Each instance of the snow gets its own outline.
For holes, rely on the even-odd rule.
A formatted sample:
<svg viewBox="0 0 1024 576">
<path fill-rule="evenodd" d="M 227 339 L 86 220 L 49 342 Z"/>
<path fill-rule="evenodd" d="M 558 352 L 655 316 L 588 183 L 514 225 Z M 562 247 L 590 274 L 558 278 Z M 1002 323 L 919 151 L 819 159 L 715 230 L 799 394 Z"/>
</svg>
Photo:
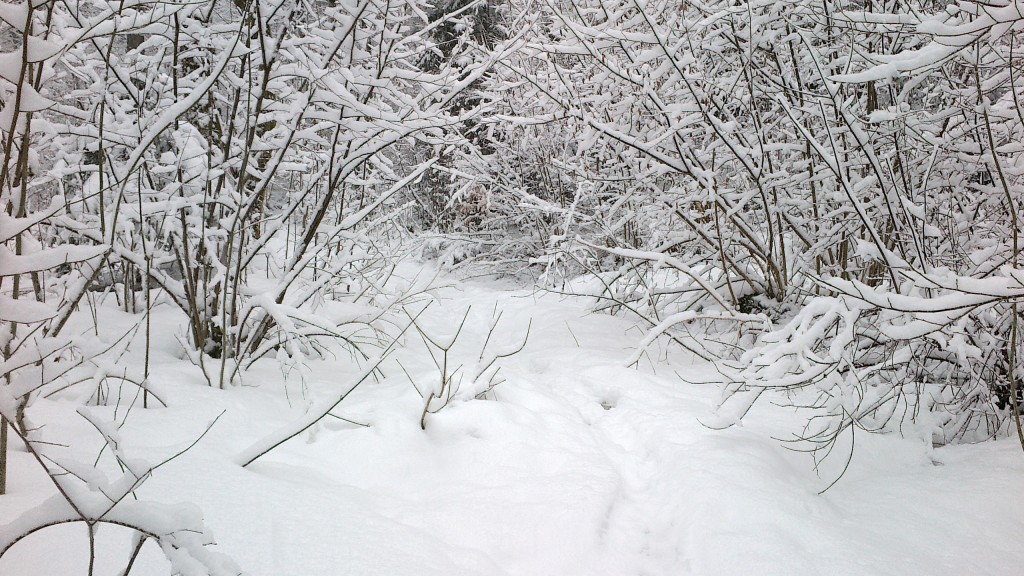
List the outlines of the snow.
<svg viewBox="0 0 1024 576">
<path fill-rule="evenodd" d="M 23 31 L 25 23 L 27 21 L 29 2 L 17 3 L 18 4 L 5 2 L 0 5 L 0 20 L 2 20 L 19 32 Z"/>
<path fill-rule="evenodd" d="M 1014 497 L 1024 465 L 1014 440 L 933 449 L 918 435 L 858 435 L 853 462 L 840 482 L 820 495 L 842 469 L 843 457 L 826 460 L 816 474 L 811 459 L 773 440 L 800 429 L 801 416 L 763 401 L 738 427 L 714 431 L 700 423 L 713 421 L 721 393 L 712 367 L 653 342 L 637 368 L 626 367 L 640 336 L 628 320 L 587 313 L 585 302 L 541 294 L 493 280 L 451 282 L 417 321 L 428 333 L 452 335 L 468 309 L 468 320 L 452 351 L 454 364 L 473 365 L 482 350 L 495 307 L 504 312 L 493 350 L 515 346 L 530 325 L 530 338 L 522 353 L 498 360 L 504 380 L 484 399 L 460 396 L 419 424 L 424 402 L 414 386 L 427 390 L 439 374 L 420 339 L 411 330 L 381 365 L 383 375 L 353 387 L 373 361 L 357 366 L 343 353 L 310 362 L 300 381 L 286 377 L 274 360 L 257 361 L 238 386 L 223 390 L 206 386 L 199 370 L 184 360 L 175 337 L 185 325 L 170 306 L 157 307 L 149 383 L 170 406 L 144 409 L 125 386 L 121 406 L 90 406 L 89 419 L 117 422 L 103 431 L 117 438 L 119 453 L 157 464 L 205 436 L 193 448 L 162 466 L 107 518 L 162 531 L 172 565 L 153 542 L 145 543 L 131 575 L 148 576 L 192 566 L 196 554 L 228 574 L 237 567 L 254 576 L 414 575 L 418 576 L 835 575 L 1019 574 L 1020 566 L 1012 554 L 1024 523 L 1024 500 Z M 0 574 L 14 576 L 85 573 L 88 546 L 84 524 L 66 524 L 33 533 L 0 559 Z M 0 498 L 0 543 L 41 517 L 73 518 L 24 449 L 12 452 L 9 494 Z M 59 444 L 90 435 L 91 425 L 75 415 L 77 404 L 94 391 L 70 389 L 63 395 L 37 399 L 32 407 L 47 441 Z M 97 574 L 117 574 L 125 568 L 132 546 L 130 529 L 103 524 L 97 534 Z M 255 443 L 261 450 L 299 426 L 305 430 L 244 468 L 237 462 Z M 112 333 L 130 327 L 137 317 L 109 310 L 100 327 Z M 76 459 L 93 463 L 102 440 L 97 437 Z M 126 358 L 141 359 L 141 351 L 132 349 Z M 111 466 L 109 450 L 98 461 Z"/>
<path fill-rule="evenodd" d="M 0 295 L 0 321 L 21 323 L 26 324 L 37 322 L 53 317 L 56 313 L 51 306 L 32 300 L 17 300 L 4 295 Z"/>
<path fill-rule="evenodd" d="M 65 245 L 41 250 L 32 254 L 20 255 L 16 254 L 6 246 L 0 246 L 0 276 L 10 276 L 54 268 L 64 264 L 82 262 L 101 255 L 106 251 L 106 246 L 78 246 Z"/>
</svg>

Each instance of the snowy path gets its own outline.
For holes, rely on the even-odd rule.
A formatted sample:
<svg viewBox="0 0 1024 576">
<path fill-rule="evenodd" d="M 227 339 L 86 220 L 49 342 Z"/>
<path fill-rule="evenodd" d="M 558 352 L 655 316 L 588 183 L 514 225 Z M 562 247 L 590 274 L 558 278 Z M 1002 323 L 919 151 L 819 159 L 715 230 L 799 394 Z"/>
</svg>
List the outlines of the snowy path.
<svg viewBox="0 0 1024 576">
<path fill-rule="evenodd" d="M 286 396 L 280 372 L 270 364 L 246 382 L 257 385 L 221 391 L 201 386 L 175 358 L 169 336 L 157 383 L 172 394 L 172 408 L 135 413 L 122 432 L 136 452 L 164 453 L 196 436 L 213 416 L 227 410 L 208 438 L 145 485 L 142 497 L 199 504 L 222 549 L 253 576 L 494 576 L 865 575 L 1020 574 L 1014 555 L 1024 522 L 1024 500 L 1019 497 L 1024 461 L 1012 441 L 940 450 L 931 459 L 915 441 L 891 437 L 858 438 L 862 450 L 844 481 L 823 496 L 816 494 L 829 480 L 815 477 L 808 456 L 787 451 L 768 436 L 792 429 L 793 417 L 781 410 L 766 410 L 743 427 L 719 432 L 701 427 L 698 419 L 711 413 L 716 387 L 681 383 L 672 371 L 685 372 L 688 379 L 710 378 L 708 370 L 676 360 L 638 371 L 621 367 L 640 335 L 621 319 L 586 314 L 582 304 L 469 282 L 442 294 L 443 303 L 425 316 L 425 325 L 438 332 L 451 331 L 470 304 L 463 354 L 478 352 L 495 302 L 504 312 L 502 338 L 513 343 L 534 319 L 527 349 L 504 363 L 505 382 L 496 389 L 497 400 L 457 401 L 428 418 L 426 432 L 418 428 L 422 402 L 403 372 L 389 365 L 386 380 L 364 386 L 336 412 L 369 428 L 337 421 L 295 439 L 244 470 L 229 461 L 252 441 L 302 413 L 302 387 L 292 380 Z M 44 556 L 45 540 L 19 547 L 0 563 L 2 576 L 82 573 L 60 557 Z M 342 363 L 316 362 L 307 378 L 309 399 L 329 394 L 344 383 Z M 401 358 L 412 379 L 430 378 L 429 358 L 410 354 Z M 158 550 L 148 549 L 141 575 L 167 573 Z"/>
</svg>

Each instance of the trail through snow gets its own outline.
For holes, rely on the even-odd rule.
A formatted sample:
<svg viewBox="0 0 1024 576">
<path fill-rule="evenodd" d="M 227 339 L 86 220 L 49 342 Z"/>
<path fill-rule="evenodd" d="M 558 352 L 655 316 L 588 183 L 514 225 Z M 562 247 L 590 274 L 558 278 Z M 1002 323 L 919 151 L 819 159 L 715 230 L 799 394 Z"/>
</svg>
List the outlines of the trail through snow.
<svg viewBox="0 0 1024 576">
<path fill-rule="evenodd" d="M 759 410 L 741 427 L 716 432 L 699 424 L 712 413 L 718 394 L 712 369 L 655 349 L 639 370 L 622 366 L 641 336 L 625 319 L 587 314 L 584 303 L 476 280 L 443 290 L 422 323 L 433 334 L 452 333 L 468 306 L 472 309 L 455 355 L 469 363 L 479 351 L 495 306 L 504 312 L 497 337 L 502 345 L 515 344 L 533 320 L 528 344 L 521 353 L 502 362 L 506 379 L 488 400 L 456 400 L 428 418 L 425 432 L 418 425 L 423 403 L 409 379 L 424 389 L 437 374 L 414 334 L 380 381 L 365 384 L 335 411 L 338 416 L 278 448 L 245 470 L 230 462 L 238 452 L 277 427 L 299 417 L 311 402 L 335 393 L 354 370 L 347 358 L 311 363 L 303 383 L 293 374 L 286 380 L 272 361 L 257 366 L 242 386 L 223 391 L 206 387 L 190 365 L 179 359 L 171 330 L 161 333 L 153 383 L 168 396 L 170 408 L 134 410 L 121 430 L 129 452 L 154 459 L 188 443 L 221 411 L 225 414 L 204 440 L 145 484 L 138 496 L 166 502 L 195 502 L 218 539 L 218 549 L 232 556 L 249 574 L 263 576 L 528 576 L 907 575 L 1020 574 L 1014 555 L 1024 523 L 1024 501 L 1019 496 L 1024 460 L 1011 440 L 928 451 L 917 439 L 860 435 L 851 469 L 836 487 L 819 496 L 834 470 L 815 475 L 810 457 L 787 450 L 770 436 L 795 431 L 800 416 L 774 406 Z M 2 576 L 84 574 L 85 530 L 69 526 L 32 535 L 0 560 Z M 44 478 L 16 452 L 11 495 L 0 500 L 0 525 L 50 494 Z M 116 574 L 127 558 L 127 536 L 108 529 L 98 574 Z M 68 425 L 53 436 L 89 433 L 73 421 L 73 402 L 40 399 L 39 411 L 68 412 Z M 167 564 L 152 546 L 132 574 L 166 574 Z M 106 322 L 113 327 L 132 320 L 111 313 Z"/>
</svg>

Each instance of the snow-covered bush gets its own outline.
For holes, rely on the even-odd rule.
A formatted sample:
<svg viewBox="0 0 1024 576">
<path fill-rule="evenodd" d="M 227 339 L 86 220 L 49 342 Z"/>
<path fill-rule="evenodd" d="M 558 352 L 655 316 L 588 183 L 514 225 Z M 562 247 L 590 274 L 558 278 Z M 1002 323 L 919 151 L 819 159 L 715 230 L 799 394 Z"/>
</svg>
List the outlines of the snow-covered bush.
<svg viewBox="0 0 1024 576">
<path fill-rule="evenodd" d="M 766 390 L 785 391 L 793 404 L 813 410 L 809 425 L 794 438 L 828 448 L 853 427 L 873 431 L 900 431 L 937 445 L 960 440 L 981 441 L 1005 433 L 1018 400 L 1016 378 L 1020 377 L 1017 350 L 1020 344 L 1013 303 L 1024 294 L 1016 270 L 1006 269 L 1004 274 L 982 280 L 939 274 L 908 278 L 899 295 L 854 281 L 830 280 L 826 285 L 838 296 L 814 298 L 782 327 L 762 337 L 759 346 L 744 355 L 729 393 L 748 399 Z"/>
<path fill-rule="evenodd" d="M 893 156 L 878 162 L 892 172 L 916 150 L 925 170 L 903 184 L 907 192 L 888 199 L 903 225 L 873 227 L 880 242 L 865 238 L 857 246 L 858 258 L 892 277 L 891 281 L 819 275 L 817 286 L 830 297 L 812 297 L 792 319 L 744 358 L 752 363 L 739 372 L 735 389 L 806 389 L 812 393 L 794 396 L 813 410 L 813 421 L 796 437 L 830 449 L 841 433 L 855 429 L 900 430 L 936 444 L 987 439 L 1015 428 L 1024 445 L 1020 427 L 1019 358 L 1020 247 L 1018 214 L 1024 175 L 1020 138 L 1024 135 L 1024 118 L 1017 103 L 1024 89 L 1013 47 L 1022 21 L 1018 2 L 1009 2 L 1001 8 L 968 3 L 931 17 L 847 13 L 840 17 L 854 28 L 860 27 L 882 37 L 912 28 L 932 41 L 892 55 L 871 54 L 835 80 L 849 84 L 867 84 L 890 92 L 888 110 L 871 113 L 861 130 L 872 137 L 894 138 Z"/>
<path fill-rule="evenodd" d="M 938 10 L 929 4 L 749 1 L 678 5 L 617 0 L 546 1 L 530 20 L 532 39 L 506 66 L 533 109 L 515 120 L 524 125 L 559 122 L 575 139 L 571 155 L 560 165 L 580 182 L 593 183 L 574 211 L 548 261 L 572 261 L 592 279 L 571 285 L 597 300 L 599 309 L 633 314 L 651 330 L 643 345 L 664 334 L 708 360 L 741 361 L 735 390 L 814 383 L 829 374 L 825 406 L 811 400 L 814 433 L 825 438 L 852 425 L 897 430 L 900 422 L 932 417 L 937 441 L 984 438 L 1004 430 L 1014 402 L 1015 297 L 982 291 L 995 299 L 912 337 L 881 329 L 916 320 L 917 309 L 886 309 L 864 297 L 867 293 L 903 298 L 929 298 L 939 294 L 973 294 L 966 283 L 1015 275 L 1018 256 L 1022 129 L 1019 39 L 1020 3 L 1012 0 L 993 5 L 968 2 Z M 965 347 L 949 350 L 944 343 L 962 341 Z M 768 320 L 780 323 L 777 331 L 765 330 Z"/>
<path fill-rule="evenodd" d="M 84 446 L 81 437 L 63 447 L 47 436 L 47 422 L 37 417 L 33 404 L 43 395 L 87 381 L 103 387 L 105 362 L 95 360 L 111 348 L 84 337 L 64 334 L 68 321 L 103 268 L 110 264 L 112 234 L 103 225 L 116 229 L 115 222 L 103 222 L 94 236 L 70 236 L 60 228 L 62 222 L 73 221 L 82 214 L 76 204 L 97 203 L 94 187 L 76 199 L 65 193 L 52 169 L 63 152 L 54 111 L 67 113 L 57 96 L 64 86 L 57 77 L 58 63 L 80 42 L 97 42 L 125 24 L 116 20 L 95 28 L 69 22 L 77 16 L 64 5 L 26 2 L 0 5 L 0 28 L 5 38 L 17 37 L 17 50 L 4 52 L 0 69 L 0 99 L 4 107 L 0 127 L 4 157 L 0 175 L 0 319 L 5 324 L 0 343 L 0 496 L 5 493 L 10 432 L 52 482 L 55 493 L 50 499 L 0 527 L 0 558 L 30 534 L 64 524 L 84 523 L 93 552 L 96 529 L 105 523 L 133 530 L 136 536 L 133 555 L 127 560 L 127 574 L 144 542 L 151 539 L 161 547 L 177 574 L 234 575 L 240 572 L 233 562 L 206 547 L 212 542 L 195 507 L 174 507 L 136 500 L 134 492 L 157 467 L 129 458 L 119 445 L 116 427 L 82 407 L 79 413 L 99 432 L 104 448 L 112 453 L 119 470 L 113 480 L 94 463 L 81 462 L 68 455 Z M 100 10 L 95 24 L 113 17 L 113 12 Z M 89 559 L 88 573 L 92 575 L 94 556 Z M 143 389 L 145 382 L 133 382 Z"/>
</svg>

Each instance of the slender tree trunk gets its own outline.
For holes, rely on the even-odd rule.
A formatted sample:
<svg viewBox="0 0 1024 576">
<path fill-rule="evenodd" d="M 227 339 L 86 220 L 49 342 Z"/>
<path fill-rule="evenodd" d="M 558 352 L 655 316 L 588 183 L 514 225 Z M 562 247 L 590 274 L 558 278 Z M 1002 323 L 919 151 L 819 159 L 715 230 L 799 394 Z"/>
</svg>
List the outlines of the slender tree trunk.
<svg viewBox="0 0 1024 576">
<path fill-rule="evenodd" d="M 0 495 L 6 494 L 7 459 L 7 436 L 8 432 L 7 427 L 7 422 L 5 418 L 0 415 Z"/>
</svg>

